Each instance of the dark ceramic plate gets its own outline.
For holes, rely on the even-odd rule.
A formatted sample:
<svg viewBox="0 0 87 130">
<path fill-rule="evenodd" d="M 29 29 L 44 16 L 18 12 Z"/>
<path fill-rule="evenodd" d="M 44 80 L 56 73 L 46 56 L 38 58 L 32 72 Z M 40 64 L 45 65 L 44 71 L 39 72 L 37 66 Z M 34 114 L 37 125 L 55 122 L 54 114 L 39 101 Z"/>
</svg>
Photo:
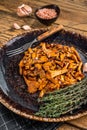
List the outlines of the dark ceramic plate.
<svg viewBox="0 0 87 130">
<path fill-rule="evenodd" d="M 60 8 L 56 5 L 54 4 L 50 4 L 52 5 L 46 5 L 36 9 L 35 14 L 36 18 L 42 23 L 46 25 L 50 25 L 51 24 L 55 21 L 56 21 L 59 16 L 60 12 Z M 49 19 L 43 19 L 36 14 L 36 12 L 40 10 L 40 9 L 44 9 L 45 8 L 50 9 L 54 9 L 55 10 L 57 14 L 56 17 Z"/>
<path fill-rule="evenodd" d="M 23 57 L 23 53 L 12 57 L 10 59 L 6 54 L 6 50 L 14 49 L 15 48 L 19 47 L 27 42 L 31 41 L 35 38 L 42 33 L 46 31 L 47 30 L 41 29 L 43 30 L 35 30 L 25 34 L 23 34 L 14 38 L 7 43 L 4 47 L 0 49 L 0 102 L 6 106 L 7 108 L 20 115 L 27 118 L 41 121 L 54 122 L 64 121 L 68 120 L 75 119 L 82 116 L 87 114 L 87 104 L 83 106 L 79 109 L 75 111 L 71 114 L 67 114 L 62 116 L 63 117 L 55 118 L 45 118 L 39 117 L 34 115 L 35 112 L 38 111 L 39 105 L 36 100 L 38 94 L 30 95 L 26 90 L 26 86 L 23 79 L 19 74 L 18 68 L 18 64 L 22 57 Z M 62 31 L 57 33 L 43 41 L 50 43 L 52 42 L 52 41 L 57 43 L 57 42 L 62 44 L 71 45 L 71 44 L 76 47 L 83 61 L 83 62 L 87 62 L 87 38 L 84 37 L 78 34 L 62 30 Z"/>
</svg>

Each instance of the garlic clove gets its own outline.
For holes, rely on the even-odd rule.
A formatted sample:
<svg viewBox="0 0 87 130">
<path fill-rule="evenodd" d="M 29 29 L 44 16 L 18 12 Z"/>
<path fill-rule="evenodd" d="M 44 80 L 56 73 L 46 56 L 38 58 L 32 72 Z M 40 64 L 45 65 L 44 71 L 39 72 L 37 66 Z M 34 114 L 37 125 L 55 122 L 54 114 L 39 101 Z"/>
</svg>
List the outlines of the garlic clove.
<svg viewBox="0 0 87 130">
<path fill-rule="evenodd" d="M 84 63 L 83 68 L 83 72 L 87 72 L 87 63 Z"/>
<path fill-rule="evenodd" d="M 32 13 L 32 8 L 30 6 L 26 5 L 24 7 L 27 12 Z"/>
<path fill-rule="evenodd" d="M 24 10 L 25 16 L 29 16 L 29 15 L 28 11 L 24 8 L 22 8 L 23 12 Z"/>
<path fill-rule="evenodd" d="M 31 27 L 27 25 L 25 25 L 21 27 L 25 30 L 31 30 Z"/>
<path fill-rule="evenodd" d="M 16 22 L 15 24 L 14 22 L 13 27 L 18 30 L 18 29 L 22 29 L 21 28 Z"/>
<path fill-rule="evenodd" d="M 20 8 L 18 8 L 17 11 L 17 15 L 21 17 L 26 16 L 25 12 Z"/>
</svg>

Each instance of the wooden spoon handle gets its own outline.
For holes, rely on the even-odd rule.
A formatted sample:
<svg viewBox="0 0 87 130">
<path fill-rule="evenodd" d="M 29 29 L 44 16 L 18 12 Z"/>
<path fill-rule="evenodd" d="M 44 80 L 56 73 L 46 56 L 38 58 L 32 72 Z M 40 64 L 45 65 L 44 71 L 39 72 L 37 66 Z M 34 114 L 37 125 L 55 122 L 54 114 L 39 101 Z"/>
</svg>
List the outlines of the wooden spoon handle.
<svg viewBox="0 0 87 130">
<path fill-rule="evenodd" d="M 63 29 L 64 28 L 63 25 L 59 25 L 58 27 L 51 28 L 51 29 L 42 34 L 37 37 L 38 42 L 39 41 L 43 40 L 53 34 Z"/>
</svg>

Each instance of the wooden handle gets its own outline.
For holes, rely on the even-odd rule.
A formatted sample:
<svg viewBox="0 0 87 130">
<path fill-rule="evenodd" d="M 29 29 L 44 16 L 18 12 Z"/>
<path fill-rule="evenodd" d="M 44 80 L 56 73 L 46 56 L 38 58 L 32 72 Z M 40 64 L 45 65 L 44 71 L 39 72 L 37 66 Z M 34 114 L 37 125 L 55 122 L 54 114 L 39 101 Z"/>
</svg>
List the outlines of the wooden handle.
<svg viewBox="0 0 87 130">
<path fill-rule="evenodd" d="M 37 39 L 39 41 L 43 40 L 49 36 L 63 29 L 63 25 L 59 25 L 58 27 L 51 28 L 51 29 L 44 33 L 38 36 Z"/>
</svg>

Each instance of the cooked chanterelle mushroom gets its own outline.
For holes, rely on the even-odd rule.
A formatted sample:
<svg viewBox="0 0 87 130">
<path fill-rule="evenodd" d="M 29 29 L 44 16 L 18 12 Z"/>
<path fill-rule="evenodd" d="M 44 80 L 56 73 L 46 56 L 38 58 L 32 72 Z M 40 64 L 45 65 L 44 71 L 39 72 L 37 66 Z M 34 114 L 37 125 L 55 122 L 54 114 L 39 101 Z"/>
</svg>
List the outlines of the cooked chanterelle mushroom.
<svg viewBox="0 0 87 130">
<path fill-rule="evenodd" d="M 87 63 L 84 63 L 83 68 L 83 72 L 87 72 Z"/>
<path fill-rule="evenodd" d="M 30 48 L 26 51 L 24 56 L 22 60 L 21 60 L 19 64 L 20 74 L 23 75 L 25 82 L 28 88 L 27 89 L 30 94 L 34 93 L 38 91 L 40 92 L 39 97 L 41 97 L 47 92 L 48 92 L 65 87 L 68 85 L 74 84 L 75 83 L 83 79 L 84 77 L 84 73 L 83 75 L 82 68 L 83 64 L 80 57 L 78 53 L 74 47 L 65 46 L 60 44 L 53 44 L 55 43 L 49 44 L 45 43 L 41 43 L 40 45 L 35 48 Z M 84 66 L 84 71 L 87 71 L 87 62 Z"/>
</svg>

